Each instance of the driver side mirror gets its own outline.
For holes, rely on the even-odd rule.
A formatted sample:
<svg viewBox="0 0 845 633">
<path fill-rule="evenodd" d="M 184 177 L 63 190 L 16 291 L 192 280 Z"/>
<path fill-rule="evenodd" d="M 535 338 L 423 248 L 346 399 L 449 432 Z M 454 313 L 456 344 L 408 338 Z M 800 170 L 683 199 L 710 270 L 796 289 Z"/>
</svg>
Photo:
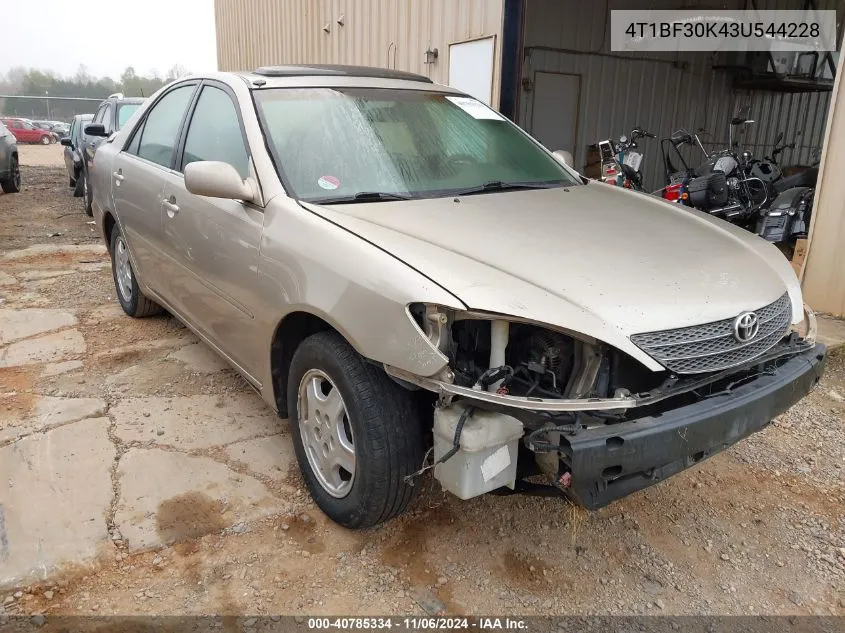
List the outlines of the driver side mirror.
<svg viewBox="0 0 845 633">
<path fill-rule="evenodd" d="M 60 139 L 60 144 L 63 146 L 68 147 L 72 147 L 72 142 L 70 138 L 71 137 L 64 137 Z"/>
<path fill-rule="evenodd" d="M 185 166 L 184 171 L 185 185 L 188 191 L 197 195 L 250 202 L 255 200 L 255 193 L 250 183 L 243 179 L 234 167 L 228 163 L 217 161 L 195 161 Z"/>
<path fill-rule="evenodd" d="M 574 159 L 571 153 L 565 150 L 557 150 L 553 152 L 553 155 L 557 161 L 568 167 L 573 168 L 574 164 Z"/>
<path fill-rule="evenodd" d="M 84 129 L 84 133 L 89 136 L 100 137 L 108 137 L 110 134 L 105 130 L 105 126 L 100 123 L 86 125 Z"/>
</svg>

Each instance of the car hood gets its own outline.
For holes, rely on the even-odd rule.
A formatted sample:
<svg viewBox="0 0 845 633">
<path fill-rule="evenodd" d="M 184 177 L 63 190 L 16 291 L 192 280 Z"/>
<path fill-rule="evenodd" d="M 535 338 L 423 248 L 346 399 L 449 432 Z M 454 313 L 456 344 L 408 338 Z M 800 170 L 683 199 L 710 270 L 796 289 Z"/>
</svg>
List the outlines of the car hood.
<svg viewBox="0 0 845 633">
<path fill-rule="evenodd" d="M 802 319 L 800 289 L 791 267 L 776 248 L 752 234 L 720 220 L 651 197 L 600 183 L 565 188 L 492 193 L 455 198 L 306 207 L 383 249 L 444 287 L 470 308 L 522 317 L 579 332 L 624 349 L 644 362 L 644 358 L 628 339 L 631 334 L 683 327 L 727 318 L 770 304 L 789 289 L 793 302 L 793 320 Z"/>
</svg>

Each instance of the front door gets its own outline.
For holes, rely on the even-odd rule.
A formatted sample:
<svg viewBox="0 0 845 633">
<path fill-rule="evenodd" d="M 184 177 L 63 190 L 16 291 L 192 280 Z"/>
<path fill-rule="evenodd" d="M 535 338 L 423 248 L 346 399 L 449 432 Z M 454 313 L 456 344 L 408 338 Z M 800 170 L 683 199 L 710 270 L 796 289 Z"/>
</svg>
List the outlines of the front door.
<svg viewBox="0 0 845 633">
<path fill-rule="evenodd" d="M 202 88 L 190 119 L 177 169 L 166 177 L 161 214 L 165 242 L 172 265 L 166 277 L 167 295 L 179 312 L 232 358 L 246 373 L 255 376 L 266 354 L 266 342 L 255 335 L 254 315 L 260 300 L 256 291 L 260 244 L 264 219 L 263 210 L 252 203 L 193 195 L 186 190 L 181 170 L 190 162 L 206 160 L 228 162 L 244 177 L 248 177 L 250 160 L 238 113 L 231 96 L 222 85 L 207 82 Z"/>
</svg>

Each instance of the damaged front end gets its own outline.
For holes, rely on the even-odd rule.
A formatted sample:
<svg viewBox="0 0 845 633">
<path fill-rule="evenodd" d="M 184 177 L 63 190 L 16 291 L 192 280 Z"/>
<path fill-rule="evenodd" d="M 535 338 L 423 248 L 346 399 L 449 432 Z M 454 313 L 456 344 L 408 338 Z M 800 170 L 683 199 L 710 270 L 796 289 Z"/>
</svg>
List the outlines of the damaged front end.
<svg viewBox="0 0 845 633">
<path fill-rule="evenodd" d="M 578 333 L 501 315 L 455 311 L 430 305 L 412 304 L 408 312 L 431 343 L 449 359 L 448 366 L 435 376 L 420 377 L 390 366 L 384 369 L 394 378 L 438 394 L 433 424 L 435 476 L 446 489 L 464 499 L 488 492 L 563 495 L 592 510 L 681 471 L 758 430 L 805 395 L 819 381 L 825 363 L 825 348 L 815 343 L 816 319 L 805 306 L 804 333 L 791 326 L 791 305 L 787 295 L 758 311 L 759 324 L 751 340 L 739 341 L 733 319 L 690 328 L 632 336 L 631 340 L 668 369 L 653 372 L 625 353 Z"/>
</svg>

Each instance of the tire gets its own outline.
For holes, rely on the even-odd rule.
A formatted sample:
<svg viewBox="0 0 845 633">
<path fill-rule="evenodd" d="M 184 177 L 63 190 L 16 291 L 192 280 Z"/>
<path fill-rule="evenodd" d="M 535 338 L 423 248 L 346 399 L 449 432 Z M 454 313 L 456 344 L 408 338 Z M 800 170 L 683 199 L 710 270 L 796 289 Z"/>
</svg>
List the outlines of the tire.
<svg viewBox="0 0 845 633">
<path fill-rule="evenodd" d="M 4 193 L 18 193 L 21 189 L 21 177 L 19 165 L 17 157 L 13 155 L 10 159 L 9 170 L 9 174 L 4 180 L 0 181 L 0 187 Z"/>
<path fill-rule="evenodd" d="M 83 185 L 82 178 L 78 173 L 75 179 L 71 179 L 70 186 L 74 188 L 73 197 L 83 197 L 84 194 L 83 189 Z"/>
<path fill-rule="evenodd" d="M 83 208 L 86 215 L 91 217 L 93 216 L 92 201 L 91 203 L 92 192 L 90 187 L 90 183 L 86 169 L 82 169 L 82 179 L 83 183 L 82 186 Z"/>
<path fill-rule="evenodd" d="M 289 374 L 288 398 L 294 447 L 304 479 L 311 495 L 320 509 L 336 523 L 351 529 L 366 528 L 388 520 L 404 512 L 417 490 L 403 479 L 420 468 L 424 454 L 423 428 L 420 411 L 411 393 L 390 379 L 381 369 L 365 360 L 335 331 L 323 331 L 304 340 L 294 353 Z M 328 423 L 322 434 L 313 432 L 312 419 L 328 420 L 331 415 L 331 395 L 336 391 L 340 396 L 340 409 L 345 440 L 353 447 L 353 472 L 348 474 L 344 489 L 331 491 L 323 481 L 327 479 L 312 463 L 316 449 L 323 451 L 332 425 Z M 312 410 L 317 411 L 319 406 L 329 407 L 325 414 L 317 412 L 309 416 L 308 388 L 314 380 L 320 381 L 325 402 L 317 398 Z M 327 476 L 336 483 L 343 480 L 342 467 L 338 471 Z M 302 434 L 308 434 L 307 448 Z"/>
<path fill-rule="evenodd" d="M 51 143 L 51 139 L 49 136 L 45 135 L 41 137 L 40 142 L 43 145 L 48 145 Z"/>
<path fill-rule="evenodd" d="M 160 314 L 163 310 L 160 306 L 145 296 L 139 289 L 128 255 L 128 251 L 117 223 L 112 230 L 110 241 L 110 250 L 113 278 L 118 301 L 126 314 L 135 318 L 141 318 Z M 128 277 L 122 277 L 126 285 L 122 288 L 122 281 L 117 276 L 128 271 Z M 125 258 L 126 269 L 122 269 L 121 261 Z"/>
</svg>

